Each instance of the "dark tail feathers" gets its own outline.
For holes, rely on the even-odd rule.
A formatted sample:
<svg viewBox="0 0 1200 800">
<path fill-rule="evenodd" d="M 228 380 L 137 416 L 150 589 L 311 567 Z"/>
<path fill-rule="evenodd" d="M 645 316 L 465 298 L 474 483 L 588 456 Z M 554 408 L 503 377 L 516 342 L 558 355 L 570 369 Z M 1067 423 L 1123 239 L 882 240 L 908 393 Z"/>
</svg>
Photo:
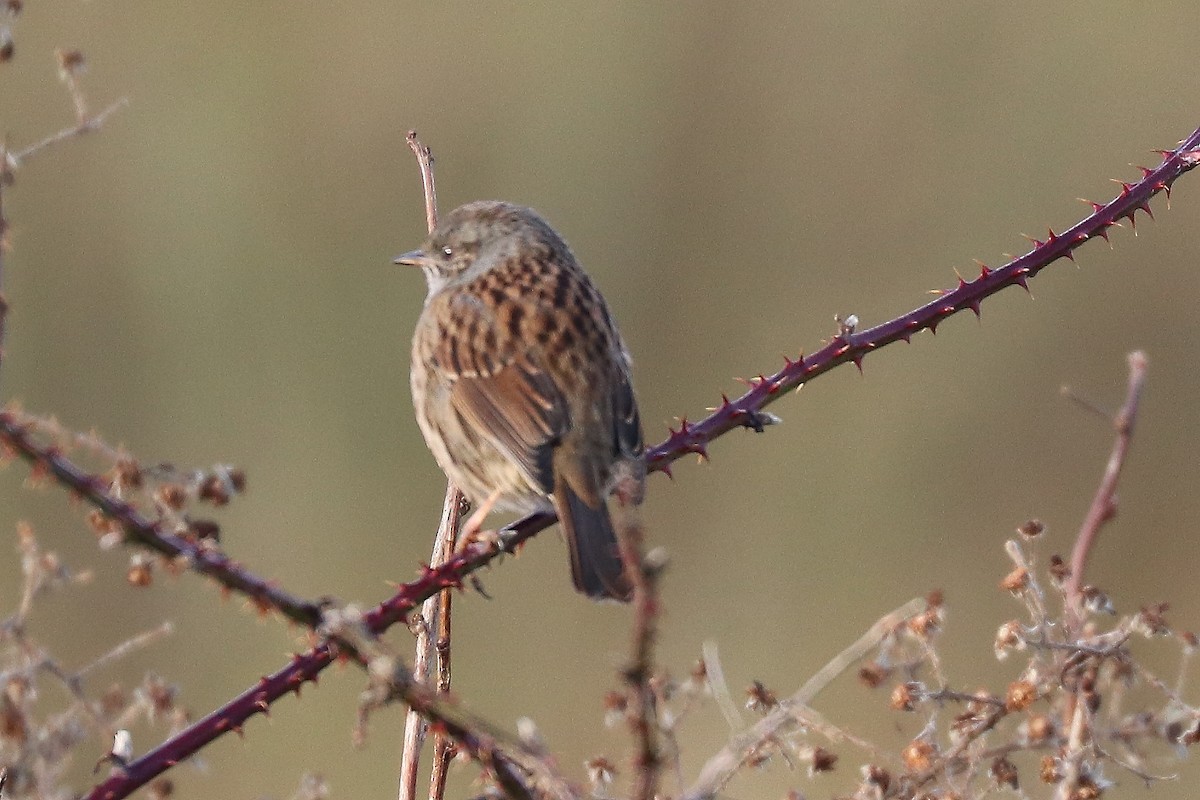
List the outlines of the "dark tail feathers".
<svg viewBox="0 0 1200 800">
<path fill-rule="evenodd" d="M 617 539 L 607 505 L 602 501 L 596 509 L 588 505 L 561 481 L 554 494 L 555 505 L 570 553 L 572 577 L 577 590 L 594 599 L 609 599 L 625 602 L 632 600 L 633 588 L 625 573 Z"/>
</svg>

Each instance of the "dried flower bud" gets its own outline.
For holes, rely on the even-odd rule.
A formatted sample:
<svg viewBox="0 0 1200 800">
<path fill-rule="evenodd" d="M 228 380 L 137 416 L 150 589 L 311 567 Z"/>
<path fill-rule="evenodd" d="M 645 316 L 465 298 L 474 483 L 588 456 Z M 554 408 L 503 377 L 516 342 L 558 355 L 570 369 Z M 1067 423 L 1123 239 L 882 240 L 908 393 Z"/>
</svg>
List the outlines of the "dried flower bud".
<svg viewBox="0 0 1200 800">
<path fill-rule="evenodd" d="M 1000 583 L 1000 588 L 1013 594 L 1019 594 L 1027 588 L 1029 580 L 1028 571 L 1022 567 L 1017 567 L 1010 572 Z"/>
<path fill-rule="evenodd" d="M 67 80 L 83 72 L 86 67 L 86 60 L 81 51 L 77 49 L 67 50 L 57 49 L 55 53 L 59 66 L 61 80 Z"/>
<path fill-rule="evenodd" d="M 1039 777 L 1042 782 L 1048 784 L 1055 784 L 1062 780 L 1063 776 L 1060 762 L 1056 757 L 1049 755 L 1044 755 L 1040 762 Z"/>
<path fill-rule="evenodd" d="M 896 685 L 893 690 L 890 699 L 890 706 L 893 710 L 900 711 L 913 711 L 919 695 L 923 693 L 923 688 L 919 683 L 911 682 Z"/>
<path fill-rule="evenodd" d="M 745 691 L 747 709 L 761 713 L 765 713 L 778 706 L 778 700 L 775 694 L 756 679 Z"/>
<path fill-rule="evenodd" d="M 1116 615 L 1116 610 L 1107 594 L 1096 587 L 1088 585 L 1081 588 L 1081 593 L 1083 598 L 1084 608 L 1090 613 L 1104 613 L 1110 615 Z"/>
<path fill-rule="evenodd" d="M 1037 698 L 1037 689 L 1030 681 L 1022 680 L 1010 683 L 1005 698 L 1005 707 L 1009 712 L 1023 710 L 1029 707 Z"/>
<path fill-rule="evenodd" d="M 623 722 L 628 704 L 628 699 L 625 693 L 617 691 L 610 691 L 604 697 L 604 726 L 610 728 L 615 727 Z"/>
<path fill-rule="evenodd" d="M 137 588 L 145 588 L 150 586 L 153 580 L 152 571 L 152 561 L 149 556 L 141 553 L 136 553 L 131 556 L 126 578 L 129 584 Z"/>
<path fill-rule="evenodd" d="M 1001 625 L 997 631 L 994 643 L 994 652 L 997 660 L 1005 660 L 1011 650 L 1025 650 L 1026 643 L 1021 633 L 1021 624 L 1014 619 Z"/>
<path fill-rule="evenodd" d="M 1168 603 L 1159 603 L 1154 605 L 1142 608 L 1134 620 L 1133 630 L 1148 638 L 1169 635 L 1171 631 L 1164 614 L 1170 608 Z"/>
<path fill-rule="evenodd" d="M 1054 736 L 1056 731 L 1054 721 L 1048 716 L 1044 714 L 1032 714 L 1019 727 L 1018 736 L 1023 746 L 1030 747 L 1037 747 L 1045 744 Z"/>
<path fill-rule="evenodd" d="M 1042 521 L 1035 518 L 1027 521 L 1017 528 L 1017 532 L 1022 536 L 1030 539 L 1035 538 L 1043 534 L 1046 530 L 1046 526 Z"/>
<path fill-rule="evenodd" d="M 936 754 L 936 750 L 932 743 L 923 738 L 918 738 L 909 743 L 902 751 L 901 756 L 904 764 L 908 771 L 914 773 L 927 771 L 932 765 L 933 758 Z"/>
<path fill-rule="evenodd" d="M 880 796 L 885 796 L 890 785 L 891 779 L 890 773 L 884 768 L 869 764 L 862 766 L 860 772 L 866 785 L 872 790 L 877 790 Z M 875 791 L 871 791 L 871 795 L 875 796 Z"/>
<path fill-rule="evenodd" d="M 121 489 L 140 489 L 143 484 L 143 475 L 139 464 L 135 459 L 128 457 L 122 457 L 115 463 L 113 471 L 113 480 Z"/>
<path fill-rule="evenodd" d="M 1016 765 L 1006 757 L 1001 756 L 996 758 L 992 763 L 989 772 L 998 787 L 1019 790 L 1019 775 Z"/>
<path fill-rule="evenodd" d="M 215 521 L 204 519 L 188 520 L 188 530 L 189 534 L 198 540 L 219 543 L 220 539 L 220 526 Z"/>
<path fill-rule="evenodd" d="M 599 790 L 611 785 L 618 772 L 613 762 L 604 756 L 598 756 L 583 763 L 594 789 Z"/>
<path fill-rule="evenodd" d="M 859 681 L 867 687 L 872 689 L 876 688 L 884 682 L 891 674 L 891 669 L 878 662 L 874 662 L 861 667 L 858 674 Z"/>
<path fill-rule="evenodd" d="M 1048 571 L 1052 580 L 1057 587 L 1061 588 L 1070 576 L 1070 569 L 1065 563 L 1061 556 L 1056 554 L 1051 556 Z"/>
<path fill-rule="evenodd" d="M 817 773 L 832 771 L 835 767 L 838 757 L 835 753 L 819 746 L 814 746 L 809 754 L 809 776 L 811 777 Z"/>
<path fill-rule="evenodd" d="M 174 511 L 179 511 L 183 509 L 187 501 L 187 494 L 186 490 L 183 486 L 176 484 L 168 483 L 160 486 L 154 493 L 154 497 L 157 503 L 161 506 Z"/>
</svg>

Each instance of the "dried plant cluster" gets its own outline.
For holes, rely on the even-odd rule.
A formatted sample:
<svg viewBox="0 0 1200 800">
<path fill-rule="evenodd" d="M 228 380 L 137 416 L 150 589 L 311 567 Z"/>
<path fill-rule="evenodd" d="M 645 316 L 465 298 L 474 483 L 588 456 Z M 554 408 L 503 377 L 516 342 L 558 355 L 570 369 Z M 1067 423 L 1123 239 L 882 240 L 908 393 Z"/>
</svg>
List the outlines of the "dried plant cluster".
<svg viewBox="0 0 1200 800">
<path fill-rule="evenodd" d="M 19 577 L 22 589 L 17 609 L 0 623 L 0 764 L 6 771 L 5 797 L 71 798 L 77 794 L 63 779 L 74 757 L 93 760 L 104 752 L 102 742 L 112 742 L 118 730 L 140 728 L 146 737 L 175 734 L 186 726 L 190 716 L 178 702 L 178 688 L 156 674 L 147 674 L 136 686 L 104 681 L 109 668 L 126 656 L 172 633 L 167 624 L 120 642 L 84 666 L 73 669 L 58 659 L 37 637 L 34 612 L 37 601 L 49 592 L 67 590 L 90 579 L 88 571 L 73 572 L 52 552 L 41 550 L 32 528 L 23 524 L 18 529 Z M 2 576 L 5 581 L 19 579 L 13 574 Z M 60 690 L 55 692 L 48 684 L 56 684 Z"/>
<path fill-rule="evenodd" d="M 124 641 L 77 670 L 60 663 L 33 633 L 31 612 L 45 592 L 68 589 L 84 578 L 41 549 L 28 524 L 18 530 L 22 590 L 16 611 L 0 624 L 0 790 L 4 798 L 80 796 L 64 779 L 73 758 L 108 772 L 85 796 L 94 800 L 117 800 L 142 788 L 157 799 L 173 794 L 168 771 L 302 687 L 337 660 L 356 664 L 368 675 L 360 706 L 360 736 L 370 714 L 399 703 L 409 708 L 400 797 L 414 797 L 421 745 L 427 732 L 436 740 L 429 796 L 441 799 L 452 757 L 478 771 L 481 795 L 519 798 L 654 797 L 715 798 L 743 771 L 780 760 L 814 774 L 845 772 L 842 798 L 967 800 L 997 792 L 1080 800 L 1105 796 L 1125 776 L 1151 784 L 1200 737 L 1200 712 L 1183 698 L 1182 677 L 1196 644 L 1194 634 L 1172 632 L 1163 605 L 1119 616 L 1103 592 L 1084 582 L 1087 557 L 1114 508 L 1115 488 L 1129 443 L 1146 370 L 1145 357 L 1133 354 L 1127 402 L 1113 422 L 1118 435 L 1109 464 L 1069 559 L 1039 558 L 1041 526 L 1030 522 L 1006 548 L 1015 568 L 1000 584 L 1022 605 L 1024 617 L 999 626 L 994 654 L 1014 667 L 1007 686 L 980 690 L 971 678 L 951 679 L 939 655 L 945 608 L 937 592 L 886 615 L 788 698 L 752 682 L 743 703 L 762 718 L 746 728 L 712 648 L 682 683 L 667 679 L 655 660 L 665 554 L 644 551 L 638 526 L 622 532 L 622 557 L 634 588 L 630 653 L 607 704 L 607 720 L 628 727 L 631 756 L 617 761 L 598 755 L 586 764 L 590 789 L 566 777 L 530 722 L 514 736 L 476 716 L 449 694 L 450 596 L 478 570 L 555 522 L 552 513 L 536 513 L 492 534 L 455 544 L 463 502 L 450 485 L 431 565 L 373 608 L 340 607 L 294 595 L 224 554 L 212 512 L 242 492 L 246 478 L 232 466 L 193 471 L 145 464 L 99 439 L 12 407 L 0 412 L 0 459 L 29 463 L 32 484 L 58 486 L 82 501 L 101 548 L 128 547 L 130 591 L 149 586 L 158 570 L 175 577 L 194 572 L 247 599 L 260 612 L 311 630 L 312 646 L 194 722 L 177 703 L 177 688 L 152 674 L 134 685 L 97 685 L 102 669 L 169 632 L 165 626 Z M 1032 240 L 1029 252 L 941 292 L 930 302 L 865 331 L 849 316 L 813 354 L 786 360 L 781 370 L 748 380 L 743 395 L 723 398 L 698 422 L 681 421 L 664 442 L 646 451 L 647 468 L 666 472 L 686 454 L 707 458 L 711 441 L 734 429 L 763 430 L 778 420 L 764 408 L 805 383 L 847 363 L 862 369 L 865 357 L 966 310 L 979 315 L 983 301 L 1008 286 L 1025 286 L 1037 273 L 1142 212 L 1200 161 L 1199 129 L 1106 203 L 1088 202 L 1089 214 L 1065 231 Z M 8 243 L 3 198 L 25 159 L 55 144 L 98 129 L 120 102 L 92 115 L 79 84 L 86 62 L 80 51 L 57 51 L 58 73 L 72 104 L 74 124 L 19 151 L 0 144 L 0 289 Z M 899 713 L 912 736 L 897 752 L 827 720 L 812 707 L 816 696 L 834 679 L 857 671 L 890 727 Z M 710 696 L 736 733 L 689 783 L 683 772 L 678 732 Z M 1151 673 L 1141 655 L 1144 637 L 1168 639 L 1180 650 L 1180 675 L 1169 682 Z M 431 152 L 411 135 L 408 143 L 419 160 L 429 226 L 437 219 Z M 414 670 L 379 637 L 400 622 L 419 636 Z M 320 778 L 304 777 L 295 798 L 313 800 L 329 794 Z M 163 727 L 167 738 L 146 752 L 134 746 L 130 728 L 147 738 Z M 16 53 L 9 23 L 0 23 L 0 63 Z M 65 702 L 51 709 L 47 684 L 61 685 Z M 0 367 L 7 302 L 0 292 Z M 22 4 L 9 2 L 3 12 L 15 17 Z"/>
</svg>

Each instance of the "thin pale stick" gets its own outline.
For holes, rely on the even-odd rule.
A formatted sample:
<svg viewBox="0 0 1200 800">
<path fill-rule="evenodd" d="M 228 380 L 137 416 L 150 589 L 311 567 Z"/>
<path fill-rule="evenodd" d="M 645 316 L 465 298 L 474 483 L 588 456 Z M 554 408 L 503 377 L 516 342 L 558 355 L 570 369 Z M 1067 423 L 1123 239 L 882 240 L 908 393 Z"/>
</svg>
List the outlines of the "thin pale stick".
<svg viewBox="0 0 1200 800">
<path fill-rule="evenodd" d="M 418 681 L 427 681 L 430 673 L 429 660 L 434 660 L 437 691 L 444 695 L 450 690 L 450 640 L 452 595 L 448 589 L 423 603 L 418 631 L 414 672 Z M 419 714 L 410 709 L 407 716 L 401 765 L 400 800 L 415 800 L 420 753 L 426 734 L 426 724 Z M 453 555 L 460 528 L 464 497 L 452 484 L 447 484 L 441 521 L 435 540 L 431 566 L 436 568 L 447 562 Z M 421 143 L 415 131 L 409 131 L 405 141 L 416 158 L 421 176 L 428 232 L 432 233 L 437 225 L 437 202 L 431 149 Z M 448 737 L 438 734 L 435 740 L 435 755 L 430 777 L 429 798 L 439 800 L 444 796 L 446 777 L 452 751 Z"/>
<path fill-rule="evenodd" d="M 683 796 L 683 800 L 711 800 L 723 789 L 756 749 L 763 743 L 777 737 L 784 727 L 793 724 L 797 715 L 795 709 L 809 706 L 814 698 L 834 679 L 876 647 L 903 622 L 924 610 L 927 606 L 925 599 L 914 599 L 881 618 L 856 641 L 836 656 L 806 682 L 796 693 L 781 702 L 777 708 L 746 732 L 736 736 L 718 753 L 706 762 L 696 782 Z"/>
</svg>

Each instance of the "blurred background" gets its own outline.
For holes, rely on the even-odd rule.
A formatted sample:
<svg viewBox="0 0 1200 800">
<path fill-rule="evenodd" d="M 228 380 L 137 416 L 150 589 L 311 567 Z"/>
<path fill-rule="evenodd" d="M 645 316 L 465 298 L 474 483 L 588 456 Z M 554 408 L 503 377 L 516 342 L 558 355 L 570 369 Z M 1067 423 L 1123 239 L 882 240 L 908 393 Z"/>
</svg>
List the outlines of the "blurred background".
<svg viewBox="0 0 1200 800">
<path fill-rule="evenodd" d="M 54 47 L 82 49 L 89 67 L 81 82 L 92 109 L 129 98 L 102 131 L 27 161 L 4 197 L 13 232 L 4 288 L 11 302 L 0 396 L 126 446 L 146 463 L 234 463 L 247 470 L 250 491 L 219 515 L 229 553 L 299 594 L 374 604 L 427 559 L 445 485 L 412 420 L 407 347 L 426 290 L 420 276 L 389 263 L 424 236 L 421 187 L 403 132 L 414 127 L 434 150 L 442 210 L 482 197 L 534 205 L 563 233 L 608 298 L 632 351 L 647 440 L 659 442 L 676 416 L 698 417 L 742 376 L 769 371 L 833 333 L 835 312 L 870 326 L 927 301 L 927 292 L 1027 248 L 1019 234 L 1063 229 L 1087 211 L 1075 198 L 1109 200 L 1115 186 L 1200 124 L 1200 111 L 1179 84 L 1195 75 L 1194 39 L 1171 32 L 1192 4 L 1057 3 L 545 4 L 538 9 L 397 2 L 168 4 L 147 1 L 30 3 L 14 25 L 15 60 L 0 67 L 0 121 L 13 149 L 72 123 L 71 103 L 56 78 Z M 712 446 L 712 464 L 679 463 L 674 481 L 652 476 L 646 510 L 651 539 L 671 552 L 659 654 L 662 665 L 684 676 L 708 639 L 718 644 L 734 692 L 755 679 L 788 694 L 886 611 L 938 587 L 947 594 L 946 669 L 954 688 L 1002 687 L 1015 676 L 991 654 L 995 628 L 1021 611 L 996 585 L 1009 568 L 1002 544 L 1030 516 L 1050 526 L 1040 554 L 1068 551 L 1113 441 L 1104 422 L 1058 396 L 1064 383 L 1106 409 L 1121 403 L 1129 350 L 1147 350 L 1151 376 L 1115 522 L 1105 530 L 1089 574 L 1125 612 L 1164 599 L 1178 628 L 1200 627 L 1197 465 L 1200 328 L 1192 324 L 1200 277 L 1200 176 L 1186 176 L 1147 219 L 1049 269 L 1025 292 L 1008 290 L 984 304 L 982 324 L 968 314 L 866 359 L 864 376 L 844 367 L 771 407 L 785 422 L 762 435 L 735 431 Z M 15 521 L 31 520 L 45 545 L 98 573 L 93 585 L 45 600 L 30 625 L 73 665 L 166 618 L 178 634 L 95 679 L 135 682 L 150 668 L 181 684 L 186 705 L 203 715 L 301 647 L 300 631 L 257 617 L 192 575 L 128 589 L 123 552 L 102 553 L 61 490 L 24 490 L 25 466 L 0 471 L 0 553 L 0 602 L 10 609 L 19 595 Z M 627 732 L 602 727 L 602 700 L 627 652 L 629 611 L 585 601 L 571 590 L 562 540 L 551 531 L 482 576 L 492 601 L 470 593 L 455 605 L 455 692 L 505 728 L 531 716 L 569 774 L 583 780 L 583 760 L 601 753 L 627 765 Z M 338 797 L 394 795 L 401 711 L 378 715 L 364 749 L 350 743 L 362 673 L 347 668 L 203 752 L 206 768 L 172 771 L 181 796 L 289 796 L 303 771 L 324 773 Z M 923 722 L 885 710 L 886 690 L 870 694 L 846 678 L 816 704 L 832 721 L 884 743 L 904 742 Z M 780 763 L 730 785 L 729 797 L 780 796 L 793 784 L 817 798 L 846 790 L 865 756 L 841 744 L 839 771 L 812 784 Z M 684 772 L 690 778 L 729 734 L 711 705 L 683 726 Z M 1178 646 L 1141 642 L 1150 666 L 1173 679 Z M 469 768 L 457 770 L 452 797 L 472 792 Z M 1158 797 L 1188 797 L 1187 782 L 1157 786 Z M 139 753 L 158 741 L 143 728 L 134 735 Z M 89 758 L 73 779 L 87 787 Z"/>
</svg>

